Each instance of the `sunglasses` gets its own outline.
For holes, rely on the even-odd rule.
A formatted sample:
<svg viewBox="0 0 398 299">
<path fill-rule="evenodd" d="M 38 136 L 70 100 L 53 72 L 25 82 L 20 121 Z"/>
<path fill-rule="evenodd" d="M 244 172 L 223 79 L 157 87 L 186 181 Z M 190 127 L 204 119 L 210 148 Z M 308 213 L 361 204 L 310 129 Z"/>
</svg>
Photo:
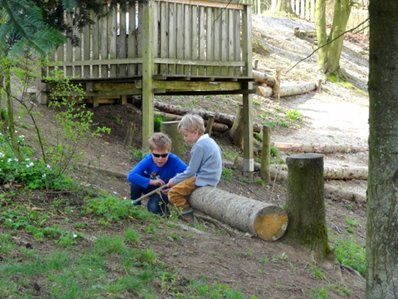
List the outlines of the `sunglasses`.
<svg viewBox="0 0 398 299">
<path fill-rule="evenodd" d="M 159 157 L 163 158 L 165 158 L 170 154 L 168 153 L 162 154 L 152 153 L 152 155 L 156 158 L 161 158 Z"/>
</svg>

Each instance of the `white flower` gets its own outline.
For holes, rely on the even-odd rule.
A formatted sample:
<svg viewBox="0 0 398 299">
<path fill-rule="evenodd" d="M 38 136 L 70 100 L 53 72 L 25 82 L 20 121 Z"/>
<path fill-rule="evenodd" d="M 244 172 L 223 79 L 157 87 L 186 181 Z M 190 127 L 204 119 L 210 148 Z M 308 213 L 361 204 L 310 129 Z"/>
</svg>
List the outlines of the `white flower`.
<svg viewBox="0 0 398 299">
<path fill-rule="evenodd" d="M 51 169 L 51 166 L 48 164 L 45 166 L 49 169 Z"/>
<path fill-rule="evenodd" d="M 10 162 L 14 160 L 12 158 L 8 158 L 7 162 L 9 163 Z"/>
<path fill-rule="evenodd" d="M 28 168 L 34 166 L 34 164 L 35 163 L 31 162 L 25 166 Z"/>
<path fill-rule="evenodd" d="M 0 153 L 0 158 L 6 157 L 5 156 L 5 154 L 1 152 Z"/>
<path fill-rule="evenodd" d="M 26 158 L 25 161 L 30 161 L 30 158 Z"/>
</svg>

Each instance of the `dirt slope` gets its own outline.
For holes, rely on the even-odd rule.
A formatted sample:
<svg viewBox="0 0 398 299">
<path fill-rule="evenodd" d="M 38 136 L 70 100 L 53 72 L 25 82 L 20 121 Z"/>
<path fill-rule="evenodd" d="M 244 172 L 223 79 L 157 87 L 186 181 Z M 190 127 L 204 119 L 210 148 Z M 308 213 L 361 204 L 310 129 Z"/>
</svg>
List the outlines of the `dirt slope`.
<svg viewBox="0 0 398 299">
<path fill-rule="evenodd" d="M 211 282 L 221 282 L 242 291 L 246 296 L 255 295 L 259 298 L 311 298 L 321 287 L 329 290 L 329 298 L 364 298 L 365 281 L 361 276 L 331 260 L 317 265 L 306 249 L 283 239 L 273 243 L 268 243 L 239 232 L 231 232 L 199 219 L 194 229 L 182 225 L 175 228 L 165 225 L 159 229 L 159 238 L 154 239 L 150 235 L 141 245 L 154 248 L 164 261 L 186 278 L 192 277 L 205 279 Z M 293 125 L 287 128 L 277 127 L 272 130 L 272 141 L 346 145 L 367 146 L 367 121 L 368 99 L 366 93 L 325 82 L 321 91 L 283 99 L 279 101 L 254 96 L 257 122 L 264 122 L 263 114 L 275 114 L 295 108 L 305 117 L 303 123 L 297 128 Z M 295 26 L 309 31 L 313 26 L 304 21 L 254 16 L 253 34 L 261 38 L 271 53 L 265 58 L 254 53 L 254 59 L 258 59 L 260 68 L 274 70 L 277 66 L 282 69 L 282 79 L 288 81 L 303 81 L 319 80 L 315 56 L 301 63 L 289 73 L 285 73 L 292 65 L 312 52 L 314 46 L 307 41 L 296 38 L 292 33 Z M 112 127 L 113 135 L 104 138 L 91 140 L 85 147 L 85 163 L 119 173 L 126 173 L 134 164 L 133 149 L 123 145 L 123 139 L 126 132 L 126 125 L 131 122 L 141 123 L 139 113 L 130 103 L 128 106 L 108 105 L 93 109 L 96 121 Z M 365 235 L 365 203 L 360 201 L 353 202 L 330 194 L 326 199 L 328 234 L 340 237 L 352 237 L 348 230 L 347 219 L 354 219 L 357 223 L 355 236 L 363 242 Z M 277 181 L 265 187 L 257 183 L 257 173 L 251 181 L 236 171 L 231 181 L 223 179 L 219 187 L 245 196 L 281 205 L 286 202 L 286 183 Z M 241 99 L 237 97 L 219 96 L 215 97 L 160 97 L 159 100 L 189 107 L 199 107 L 210 110 L 234 113 Z M 367 77 L 367 60 L 358 49 L 366 49 L 366 43 L 346 43 L 341 65 L 360 88 L 365 89 Z M 114 176 L 81 168 L 77 175 L 82 181 L 111 191 L 123 197 L 128 197 L 129 187 L 125 180 Z M 353 155 L 341 153 L 325 156 L 325 164 L 346 165 L 367 165 L 367 151 Z M 366 181 L 350 182 L 333 182 L 343 189 L 354 189 L 364 195 Z M 52 114 L 44 107 L 40 107 L 44 116 L 40 121 L 45 125 L 47 138 L 51 139 Z M 315 277 L 312 270 L 315 265 L 323 269 L 327 276 L 322 279 Z M 227 138 L 219 136 L 218 141 L 226 152 L 230 146 Z M 182 236 L 180 240 L 172 240 L 166 237 L 172 232 L 177 232 Z M 166 293 L 160 298 L 168 298 Z M 185 286 L 182 279 L 181 287 Z"/>
</svg>

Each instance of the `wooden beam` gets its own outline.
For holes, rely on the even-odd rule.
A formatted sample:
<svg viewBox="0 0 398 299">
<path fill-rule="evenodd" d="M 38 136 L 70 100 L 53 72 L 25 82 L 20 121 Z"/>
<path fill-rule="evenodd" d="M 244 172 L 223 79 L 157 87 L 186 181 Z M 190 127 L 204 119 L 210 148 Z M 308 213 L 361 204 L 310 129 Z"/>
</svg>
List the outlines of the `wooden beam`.
<svg viewBox="0 0 398 299">
<path fill-rule="evenodd" d="M 243 143 L 243 149 L 244 157 L 243 170 L 249 172 L 253 172 L 254 170 L 253 146 L 254 141 L 253 140 L 253 121 L 251 112 L 253 108 L 251 95 L 247 94 L 243 94 L 243 120 L 244 124 L 243 129 L 243 134 L 244 138 Z M 249 89 L 249 82 L 242 83 L 243 89 Z"/>
<path fill-rule="evenodd" d="M 160 2 L 167 2 L 184 4 L 188 4 L 193 6 L 197 6 L 212 7 L 219 8 L 234 9 L 243 10 L 245 6 L 250 5 L 248 4 L 244 4 L 236 3 L 237 1 L 226 1 L 220 0 L 222 1 L 206 0 L 163 0 Z"/>
<path fill-rule="evenodd" d="M 142 70 L 142 149 L 146 150 L 148 147 L 148 138 L 153 134 L 154 128 L 154 119 L 153 102 L 154 98 L 153 83 L 153 69 L 154 65 L 153 60 L 153 33 L 153 10 L 154 6 L 153 1 L 148 1 L 147 3 L 143 8 L 143 32 L 141 42 L 142 40 L 142 55 L 143 59 Z"/>
</svg>

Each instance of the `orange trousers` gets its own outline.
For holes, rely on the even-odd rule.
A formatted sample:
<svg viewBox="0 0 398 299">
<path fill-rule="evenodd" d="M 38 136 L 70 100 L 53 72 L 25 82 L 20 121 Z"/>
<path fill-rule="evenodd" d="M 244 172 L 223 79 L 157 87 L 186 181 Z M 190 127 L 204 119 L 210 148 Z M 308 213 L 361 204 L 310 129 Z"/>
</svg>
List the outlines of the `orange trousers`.
<svg viewBox="0 0 398 299">
<path fill-rule="evenodd" d="M 197 187 L 195 184 L 197 178 L 193 176 L 182 181 L 174 186 L 169 190 L 168 195 L 169 202 L 175 206 L 175 207 L 180 208 L 184 211 L 189 209 L 190 205 L 188 199 L 190 195 Z"/>
</svg>

